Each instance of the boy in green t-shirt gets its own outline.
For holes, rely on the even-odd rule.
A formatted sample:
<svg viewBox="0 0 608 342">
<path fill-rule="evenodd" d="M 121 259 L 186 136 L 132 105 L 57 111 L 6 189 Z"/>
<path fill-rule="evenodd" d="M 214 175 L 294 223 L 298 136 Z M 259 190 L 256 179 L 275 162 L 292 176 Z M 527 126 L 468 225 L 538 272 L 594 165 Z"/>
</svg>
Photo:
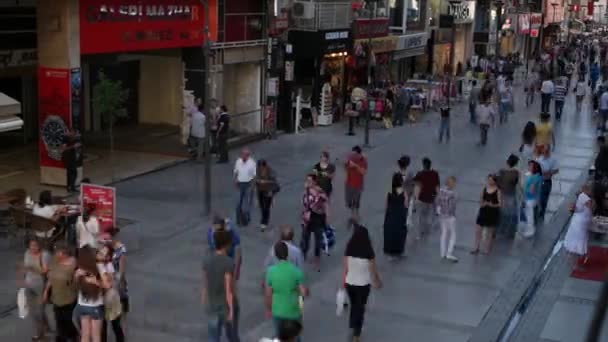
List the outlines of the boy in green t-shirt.
<svg viewBox="0 0 608 342">
<path fill-rule="evenodd" d="M 266 277 L 266 308 L 268 317 L 272 317 L 275 328 L 275 333 L 278 334 L 278 327 L 283 320 L 301 320 L 302 314 L 302 309 L 300 305 L 300 296 L 308 296 L 308 290 L 304 285 L 304 279 L 303 272 L 294 265 L 287 261 L 288 253 L 288 246 L 282 241 L 275 243 L 275 254 L 279 262 L 268 269 Z"/>
</svg>

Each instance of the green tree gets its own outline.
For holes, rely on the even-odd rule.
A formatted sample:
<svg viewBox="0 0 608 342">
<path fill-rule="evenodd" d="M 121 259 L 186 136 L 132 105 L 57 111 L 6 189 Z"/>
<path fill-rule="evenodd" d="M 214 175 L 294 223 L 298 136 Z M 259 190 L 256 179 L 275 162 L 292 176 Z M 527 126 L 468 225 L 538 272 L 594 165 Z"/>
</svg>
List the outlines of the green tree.
<svg viewBox="0 0 608 342">
<path fill-rule="evenodd" d="M 98 82 L 93 88 L 93 94 L 92 99 L 94 112 L 101 115 L 103 127 L 107 128 L 109 133 L 110 147 L 110 152 L 112 176 L 112 180 L 114 180 L 114 174 L 113 170 L 114 160 L 114 140 L 113 127 L 118 119 L 128 117 L 128 113 L 124 105 L 129 97 L 129 93 L 128 89 L 124 89 L 121 81 L 115 81 L 107 77 L 102 69 L 98 74 Z"/>
</svg>

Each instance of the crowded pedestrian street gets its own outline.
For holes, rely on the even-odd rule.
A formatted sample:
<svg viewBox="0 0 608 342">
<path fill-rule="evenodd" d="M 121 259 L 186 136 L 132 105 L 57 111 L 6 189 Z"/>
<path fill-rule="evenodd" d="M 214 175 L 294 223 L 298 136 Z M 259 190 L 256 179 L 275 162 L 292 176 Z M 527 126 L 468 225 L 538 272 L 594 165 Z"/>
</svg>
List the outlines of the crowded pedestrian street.
<svg viewBox="0 0 608 342">
<path fill-rule="evenodd" d="M 515 90 L 515 109 L 508 122 L 491 128 L 486 146 L 478 145 L 479 127 L 470 123 L 466 103 L 459 103 L 452 109 L 451 138 L 448 143 L 437 143 L 439 113 L 426 113 L 418 123 L 388 130 L 372 126 L 370 147 L 363 150 L 369 164 L 361 200 L 360 223 L 368 228 L 376 251 L 378 270 L 382 277 L 383 287 L 373 291 L 369 300 L 364 330 L 365 341 L 494 341 L 506 325 L 515 306 L 539 270 L 565 224 L 562 218 L 586 174 L 596 152 L 595 127 L 589 101 L 585 102 L 580 112 L 575 111 L 574 95 L 567 97 L 562 120 L 554 123 L 556 145 L 554 155 L 560 166 L 553 185 L 545 220 L 533 238 L 510 240 L 499 234 L 490 255 L 471 255 L 475 240 L 475 219 L 479 206 L 479 197 L 488 175 L 504 167 L 509 154 L 518 154 L 522 129 L 527 121 L 538 121 L 540 101 L 527 108 L 522 101 L 523 89 L 519 85 Z M 202 261 L 207 252 L 207 232 L 213 218 L 203 216 L 203 164 L 187 162 L 169 168 L 117 183 L 118 216 L 133 221 L 120 232 L 120 240 L 129 247 L 128 273 L 131 310 L 123 323 L 129 341 L 206 341 L 208 318 L 200 298 Z M 265 318 L 263 290 L 259 287 L 264 278 L 264 261 L 269 249 L 278 238 L 280 225 L 292 225 L 298 242 L 301 234 L 299 216 L 305 179 L 323 150 L 329 152 L 330 159 L 337 167 L 328 218 L 335 231 L 336 244 L 329 255 L 322 254 L 319 271 L 309 262 L 302 267 L 310 293 L 303 303 L 303 339 L 307 341 L 342 341 L 348 334 L 347 318 L 336 316 L 336 290 L 340 287 L 344 249 L 352 230 L 348 225 L 349 214 L 342 198 L 345 176 L 343 165 L 353 145 L 362 145 L 363 131 L 358 128 L 355 136 L 346 136 L 346 125 L 335 125 L 248 145 L 252 158 L 266 160 L 280 181 L 281 189 L 276 195 L 268 229 L 258 230 L 259 213 L 254 205 L 250 226 L 238 228 L 243 267 L 235 289 L 240 308 L 239 329 L 242 341 L 254 341 L 273 335 L 272 321 Z M 438 224 L 432 227 L 427 237 L 418 240 L 411 229 L 405 249 L 405 257 L 396 263 L 382 255 L 383 227 L 387 193 L 391 186 L 391 176 L 397 169 L 397 158 L 408 154 L 414 173 L 422 169 L 422 158 L 429 157 L 442 182 L 449 176 L 455 176 L 457 186 L 456 239 L 454 254 L 460 262 L 451 264 L 440 257 Z M 213 165 L 213 211 L 218 215 L 232 217 L 238 193 L 233 184 L 232 163 Z M 3 285 L 0 307 L 7 309 L 0 321 L 0 341 L 26 341 L 30 333 L 28 321 L 19 320 L 14 311 L 14 289 Z M 14 251 L 2 249 L 2 259 L 11 264 L 19 257 Z M 2 284 L 11 284 L 12 272 L 3 272 Z M 554 324 L 552 329 L 565 329 Z"/>
</svg>

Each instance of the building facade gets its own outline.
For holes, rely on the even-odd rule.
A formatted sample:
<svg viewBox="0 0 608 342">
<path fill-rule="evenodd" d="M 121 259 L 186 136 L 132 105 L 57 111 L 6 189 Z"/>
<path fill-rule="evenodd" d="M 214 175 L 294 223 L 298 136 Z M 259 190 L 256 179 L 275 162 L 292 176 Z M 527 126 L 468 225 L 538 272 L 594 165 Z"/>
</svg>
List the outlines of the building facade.
<svg viewBox="0 0 608 342">
<path fill-rule="evenodd" d="M 23 128 L 17 132 L 25 142 L 37 140 L 42 183 L 64 185 L 66 179 L 60 149 L 64 133 L 70 128 L 80 131 L 85 139 L 89 133 L 105 129 L 110 123 L 109 117 L 100 112 L 94 100 L 96 87 L 104 77 L 119 82 L 128 95 L 123 114 L 117 121 L 117 125 L 161 124 L 181 128 L 181 132 L 187 132 L 189 123 L 184 108 L 188 103 L 188 94 L 200 92 L 200 87 L 186 82 L 185 59 L 191 49 L 200 50 L 205 38 L 203 30 L 207 16 L 209 18 L 210 38 L 216 42 L 218 38 L 218 0 L 207 0 L 209 16 L 199 0 L 174 1 L 170 0 L 130 1 L 116 0 L 73 0 L 35 1 L 16 1 L 9 7 L 0 7 L 0 13 L 18 20 L 6 21 L 12 25 L 6 34 L 2 34 L 2 51 L 8 56 L 0 67 L 0 91 L 13 97 L 21 103 L 19 118 L 23 120 Z M 2 133 L 1 139 L 5 139 L 8 133 Z"/>
</svg>

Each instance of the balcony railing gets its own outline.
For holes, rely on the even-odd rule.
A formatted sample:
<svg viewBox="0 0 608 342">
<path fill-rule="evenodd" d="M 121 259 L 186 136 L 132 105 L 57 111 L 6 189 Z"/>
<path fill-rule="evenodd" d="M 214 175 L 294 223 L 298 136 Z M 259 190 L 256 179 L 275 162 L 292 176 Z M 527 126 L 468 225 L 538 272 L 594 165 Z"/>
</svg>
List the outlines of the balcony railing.
<svg viewBox="0 0 608 342">
<path fill-rule="evenodd" d="M 321 30 L 344 29 L 350 27 L 353 16 L 350 2 L 313 2 L 314 10 L 314 14 L 313 18 L 294 18 L 294 25 L 296 28 L 308 30 Z"/>
</svg>

